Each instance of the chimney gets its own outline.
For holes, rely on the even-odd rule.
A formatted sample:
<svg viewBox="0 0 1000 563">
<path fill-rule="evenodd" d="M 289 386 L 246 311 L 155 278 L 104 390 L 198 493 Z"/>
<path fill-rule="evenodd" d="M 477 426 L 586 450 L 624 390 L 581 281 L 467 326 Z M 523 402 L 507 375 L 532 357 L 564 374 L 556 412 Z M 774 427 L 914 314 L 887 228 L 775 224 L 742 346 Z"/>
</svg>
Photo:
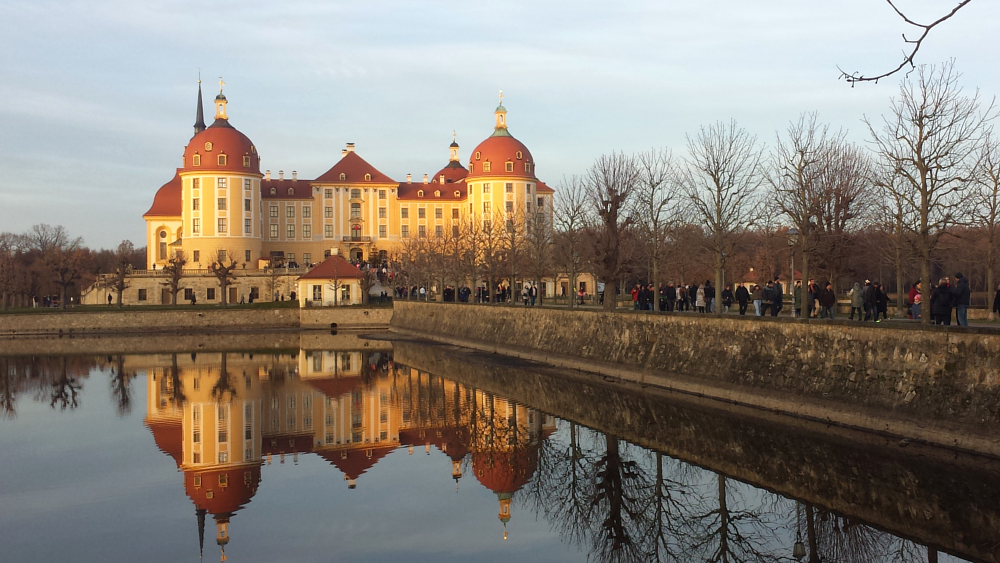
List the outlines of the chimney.
<svg viewBox="0 0 1000 563">
<path fill-rule="evenodd" d="M 345 153 L 346 155 L 346 152 L 354 152 L 355 150 L 355 143 L 347 143 L 346 146 Z"/>
<path fill-rule="evenodd" d="M 424 184 L 428 184 L 429 183 L 428 174 L 425 173 L 423 176 L 423 182 Z"/>
<path fill-rule="evenodd" d="M 412 176 L 409 172 L 406 176 L 406 179 L 407 183 L 411 183 L 412 181 Z"/>
<path fill-rule="evenodd" d="M 265 180 L 271 181 L 271 172 L 270 170 L 266 170 L 265 175 Z"/>
<path fill-rule="evenodd" d="M 293 181 L 297 180 L 297 171 L 292 170 L 292 179 Z"/>
<path fill-rule="evenodd" d="M 284 176 L 284 174 L 283 170 L 279 170 L 279 181 L 283 180 Z"/>
</svg>

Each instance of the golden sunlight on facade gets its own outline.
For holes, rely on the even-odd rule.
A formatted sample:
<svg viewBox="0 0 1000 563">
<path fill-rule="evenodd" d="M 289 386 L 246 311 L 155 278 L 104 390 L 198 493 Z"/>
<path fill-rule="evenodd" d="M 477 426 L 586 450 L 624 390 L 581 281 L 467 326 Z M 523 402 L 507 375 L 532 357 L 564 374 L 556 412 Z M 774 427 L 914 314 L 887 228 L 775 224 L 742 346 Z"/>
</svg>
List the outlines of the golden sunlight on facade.
<svg viewBox="0 0 1000 563">
<path fill-rule="evenodd" d="M 477 481 L 497 495 L 504 539 L 514 494 L 535 475 L 541 443 L 556 430 L 555 418 L 480 391 L 393 362 L 390 349 L 377 349 L 329 351 L 301 350 L 275 355 L 225 353 L 137 357 L 139 374 L 144 370 L 147 383 L 147 414 L 144 421 L 160 450 L 172 457 L 182 475 L 184 491 L 195 505 L 202 551 L 207 518 L 215 521 L 216 542 L 223 560 L 230 537 L 229 524 L 238 511 L 250 503 L 262 481 L 263 465 L 298 464 L 300 455 L 316 454 L 336 468 L 348 488 L 380 485 L 361 478 L 392 452 L 431 455 L 435 449 L 445 456 L 440 470 L 458 485 L 468 463 Z"/>
</svg>

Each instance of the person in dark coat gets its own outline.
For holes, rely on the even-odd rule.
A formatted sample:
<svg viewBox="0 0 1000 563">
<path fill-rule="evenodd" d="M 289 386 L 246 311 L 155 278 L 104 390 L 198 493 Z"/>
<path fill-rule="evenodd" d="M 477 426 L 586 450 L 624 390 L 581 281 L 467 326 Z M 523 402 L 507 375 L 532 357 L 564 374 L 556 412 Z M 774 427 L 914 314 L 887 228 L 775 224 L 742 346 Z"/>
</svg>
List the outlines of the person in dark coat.
<svg viewBox="0 0 1000 563">
<path fill-rule="evenodd" d="M 880 315 L 881 319 L 888 320 L 887 314 L 888 296 L 883 285 L 878 283 L 874 284 L 877 290 L 877 303 L 876 322 L 880 322 Z"/>
<path fill-rule="evenodd" d="M 996 315 L 1000 315 L 1000 285 L 998 285 L 997 291 L 994 298 L 993 303 L 993 307 L 992 312 Z"/>
<path fill-rule="evenodd" d="M 707 280 L 704 287 L 704 292 L 706 304 L 706 312 L 716 312 L 716 304 L 715 300 L 716 296 L 716 292 L 715 288 L 711 285 L 711 281 Z"/>
<path fill-rule="evenodd" d="M 750 300 L 750 293 L 744 285 L 739 285 L 735 292 L 735 298 L 739 305 L 739 314 L 744 317 Z M 1000 289 L 998 289 L 998 295 L 1000 295 Z"/>
<path fill-rule="evenodd" d="M 672 281 L 667 284 L 664 294 L 665 299 L 666 303 L 666 312 L 673 312 L 675 307 L 674 308 L 677 298 L 677 289 L 674 283 Z"/>
<path fill-rule="evenodd" d="M 818 294 L 818 298 L 820 306 L 820 318 L 828 318 L 832 320 L 836 317 L 834 311 L 836 303 L 836 295 L 833 289 L 832 284 L 828 282 L 823 289 L 820 290 Z"/>
<path fill-rule="evenodd" d="M 953 289 L 953 303 L 955 307 L 957 323 L 960 326 L 968 326 L 967 314 L 967 310 L 970 304 L 971 298 L 971 292 L 967 278 L 960 273 L 956 273 L 956 283 Z"/>
<path fill-rule="evenodd" d="M 723 307 L 723 312 L 729 313 L 735 299 L 733 291 L 731 285 L 727 284 L 721 294 L 722 305 Z"/>
<path fill-rule="evenodd" d="M 953 303 L 953 295 L 947 278 L 942 278 L 939 282 L 939 284 L 933 291 L 931 295 L 931 313 L 934 324 L 950 326 Z"/>
<path fill-rule="evenodd" d="M 878 290 L 876 286 L 878 284 L 873 284 L 870 280 L 866 280 L 863 291 L 864 307 L 865 312 L 864 321 L 878 321 L 878 315 L 877 304 L 878 302 Z"/>
</svg>

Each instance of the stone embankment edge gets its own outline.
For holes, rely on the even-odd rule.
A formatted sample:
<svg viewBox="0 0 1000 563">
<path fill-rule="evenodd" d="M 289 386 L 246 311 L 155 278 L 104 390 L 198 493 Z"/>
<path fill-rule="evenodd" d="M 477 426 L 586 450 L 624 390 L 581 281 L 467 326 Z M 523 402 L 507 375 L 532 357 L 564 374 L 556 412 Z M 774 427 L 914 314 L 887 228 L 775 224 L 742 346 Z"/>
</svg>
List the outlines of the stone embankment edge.
<svg viewBox="0 0 1000 563">
<path fill-rule="evenodd" d="M 894 413 L 890 416 L 884 416 L 885 409 L 878 406 L 845 405 L 843 401 L 831 401 L 774 390 L 757 389 L 736 385 L 727 385 L 717 381 L 703 382 L 673 373 L 645 369 L 640 366 L 608 362 L 531 347 L 504 345 L 479 339 L 442 334 L 422 327 L 410 328 L 400 325 L 413 316 L 411 310 L 409 315 L 396 315 L 390 328 L 391 332 L 411 337 L 435 340 L 442 343 L 525 359 L 561 368 L 596 375 L 608 381 L 617 381 L 653 387 L 742 406 L 796 417 L 851 429 L 873 432 L 896 439 L 913 440 L 933 445 L 997 457 L 1000 457 L 1000 442 L 988 432 L 970 432 L 967 424 L 952 421 L 913 416 L 907 413 Z M 478 331 L 470 329 L 467 334 L 471 336 Z"/>
</svg>

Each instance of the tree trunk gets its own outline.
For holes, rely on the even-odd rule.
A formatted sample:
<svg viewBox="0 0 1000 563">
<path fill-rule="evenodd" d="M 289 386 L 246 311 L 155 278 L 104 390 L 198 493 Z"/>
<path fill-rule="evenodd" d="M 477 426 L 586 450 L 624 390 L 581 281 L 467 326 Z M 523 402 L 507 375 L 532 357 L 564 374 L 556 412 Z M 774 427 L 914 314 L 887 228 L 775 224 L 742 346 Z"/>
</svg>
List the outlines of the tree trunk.
<svg viewBox="0 0 1000 563">
<path fill-rule="evenodd" d="M 995 254 L 993 236 L 990 236 L 987 251 L 986 270 L 986 294 L 988 317 L 989 321 L 993 321 L 995 316 L 993 312 L 995 305 L 994 301 L 996 288 L 994 276 L 995 262 Z"/>
<path fill-rule="evenodd" d="M 805 318 L 809 318 L 809 314 L 812 309 L 812 301 L 806 302 L 809 298 L 809 288 L 808 284 L 809 276 L 809 252 L 804 246 L 802 252 L 802 288 L 800 292 L 801 300 L 800 307 L 804 312 Z"/>
<path fill-rule="evenodd" d="M 609 280 L 605 282 L 604 302 L 603 307 L 604 311 L 613 311 L 616 309 L 617 295 L 617 281 Z M 609 289 L 611 294 L 609 299 Z M 595 293 L 596 291 L 596 285 L 595 287 Z"/>
<path fill-rule="evenodd" d="M 921 291 L 921 324 L 926 325 L 931 325 L 931 302 L 930 298 L 931 294 L 930 265 L 929 259 L 925 256 L 922 256 L 921 263 L 921 280 L 922 284 Z"/>
<path fill-rule="evenodd" d="M 724 258 L 721 251 L 716 253 L 715 278 L 715 297 L 713 300 L 717 314 L 721 315 L 723 312 L 722 306 L 720 305 L 721 295 L 723 288 L 723 270 Z"/>
<path fill-rule="evenodd" d="M 728 538 L 729 516 L 726 494 L 726 478 L 720 473 L 718 476 L 718 496 L 720 523 L 720 547 L 719 551 L 722 555 L 723 561 L 728 561 Z"/>
<path fill-rule="evenodd" d="M 60 309 L 66 309 L 66 305 L 67 287 L 66 285 L 61 285 L 61 290 Z"/>
<path fill-rule="evenodd" d="M 896 299 L 896 317 L 900 318 L 904 318 L 906 309 L 904 297 L 904 286 L 902 264 L 901 252 L 897 249 L 896 264 L 896 290 L 897 294 Z"/>
<path fill-rule="evenodd" d="M 820 563 L 821 560 L 819 555 L 816 534 L 815 525 L 813 512 L 813 508 L 811 504 L 806 504 L 807 536 L 809 548 L 809 563 Z"/>
</svg>

